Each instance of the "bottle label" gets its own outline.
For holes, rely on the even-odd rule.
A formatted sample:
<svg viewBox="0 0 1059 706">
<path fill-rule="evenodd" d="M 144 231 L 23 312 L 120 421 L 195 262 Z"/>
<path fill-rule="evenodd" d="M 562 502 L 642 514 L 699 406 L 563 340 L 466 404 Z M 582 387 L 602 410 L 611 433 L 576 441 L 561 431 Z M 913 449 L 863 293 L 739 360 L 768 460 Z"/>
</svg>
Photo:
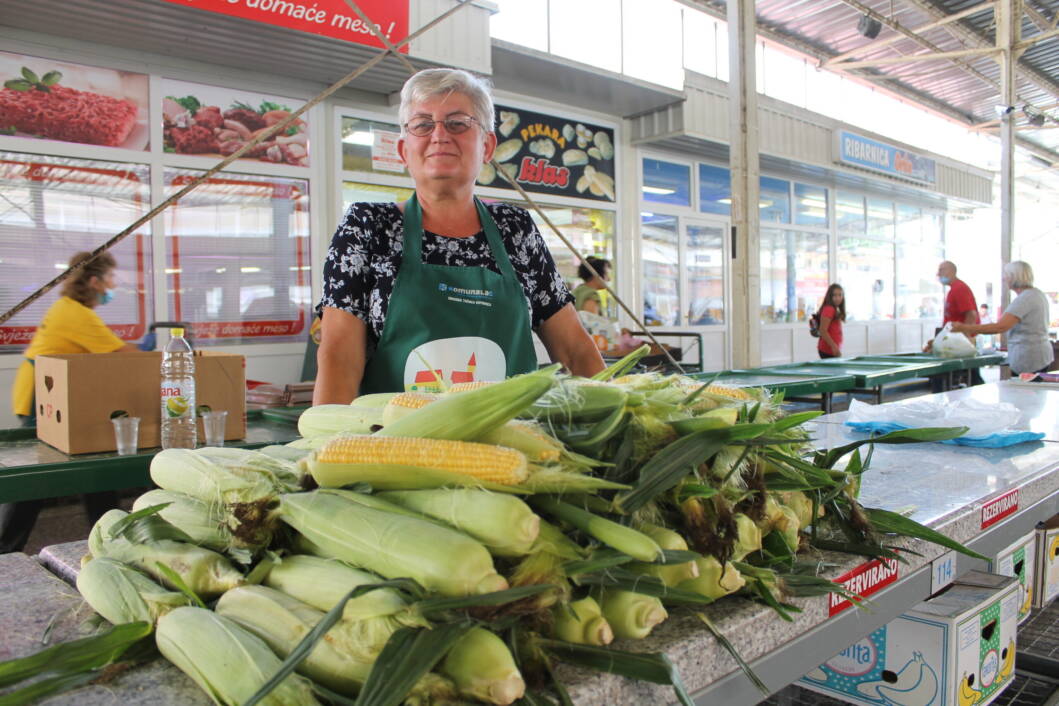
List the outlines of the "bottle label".
<svg viewBox="0 0 1059 706">
<path fill-rule="evenodd" d="M 161 403 L 163 416 L 169 418 L 180 418 L 193 417 L 193 404 L 189 395 L 185 395 L 181 385 L 170 382 L 164 382 L 161 387 Z"/>
</svg>

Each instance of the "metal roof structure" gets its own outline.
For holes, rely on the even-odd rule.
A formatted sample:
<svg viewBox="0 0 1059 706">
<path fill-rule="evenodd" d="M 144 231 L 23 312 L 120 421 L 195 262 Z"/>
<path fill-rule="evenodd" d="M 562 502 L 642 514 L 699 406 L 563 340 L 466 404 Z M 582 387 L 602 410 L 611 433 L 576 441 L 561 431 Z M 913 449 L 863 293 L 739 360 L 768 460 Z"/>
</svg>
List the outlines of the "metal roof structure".
<svg viewBox="0 0 1059 706">
<path fill-rule="evenodd" d="M 814 57 L 820 66 L 846 73 L 890 91 L 976 129 L 996 130 L 999 124 L 998 107 L 1002 107 L 999 64 L 996 60 L 994 0 L 758 0 L 755 7 L 759 35 Z M 1054 168 L 1059 167 L 1059 0 L 1016 0 L 1022 8 L 1021 33 L 1023 51 L 1016 66 L 1017 100 L 1014 110 L 1019 146 Z M 725 0 L 680 0 L 724 20 L 726 11 Z M 875 40 L 863 35 L 858 28 L 865 15 L 881 25 Z"/>
</svg>

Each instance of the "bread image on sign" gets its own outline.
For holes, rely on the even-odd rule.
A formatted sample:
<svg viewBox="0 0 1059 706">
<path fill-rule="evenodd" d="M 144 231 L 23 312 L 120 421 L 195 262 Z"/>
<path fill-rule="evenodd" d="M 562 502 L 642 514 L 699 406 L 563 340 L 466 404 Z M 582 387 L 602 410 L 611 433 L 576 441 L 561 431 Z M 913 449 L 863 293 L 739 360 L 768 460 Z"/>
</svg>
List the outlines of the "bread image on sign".
<svg viewBox="0 0 1059 706">
<path fill-rule="evenodd" d="M 506 375 L 506 356 L 498 344 L 486 338 L 470 336 L 434 340 L 414 348 L 406 359 L 403 377 L 405 391 L 440 393 L 453 384 L 481 381 L 502 381 Z"/>
</svg>

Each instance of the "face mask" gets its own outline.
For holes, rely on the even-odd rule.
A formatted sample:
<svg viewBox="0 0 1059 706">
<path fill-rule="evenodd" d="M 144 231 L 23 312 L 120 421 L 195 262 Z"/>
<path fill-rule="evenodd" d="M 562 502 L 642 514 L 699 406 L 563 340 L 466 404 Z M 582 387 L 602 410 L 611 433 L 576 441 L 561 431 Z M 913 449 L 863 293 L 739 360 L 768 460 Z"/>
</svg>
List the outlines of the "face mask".
<svg viewBox="0 0 1059 706">
<path fill-rule="evenodd" d="M 103 293 L 99 295 L 99 302 L 101 305 L 105 305 L 113 301 L 115 295 L 113 289 L 107 289 Z"/>
<path fill-rule="evenodd" d="M 940 283 L 944 285 L 949 285 L 951 281 L 951 278 L 943 276 L 942 275 L 939 279 Z"/>
</svg>

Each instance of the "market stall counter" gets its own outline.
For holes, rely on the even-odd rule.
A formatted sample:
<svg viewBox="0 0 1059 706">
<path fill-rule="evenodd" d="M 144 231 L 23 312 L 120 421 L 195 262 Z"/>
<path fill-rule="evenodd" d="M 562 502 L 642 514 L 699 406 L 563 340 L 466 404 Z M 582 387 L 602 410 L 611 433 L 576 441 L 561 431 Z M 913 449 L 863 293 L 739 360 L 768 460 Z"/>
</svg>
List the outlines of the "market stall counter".
<svg viewBox="0 0 1059 706">
<path fill-rule="evenodd" d="M 148 472 L 150 460 L 159 449 L 140 449 L 136 455 L 119 456 L 114 452 L 68 455 L 36 439 L 33 429 L 0 430 L 0 502 L 48 498 L 101 491 L 143 487 L 151 484 Z M 295 423 L 275 417 L 267 417 L 257 410 L 247 411 L 247 431 L 245 439 L 225 443 L 233 447 L 253 449 L 272 444 L 284 444 L 299 437 Z"/>
<path fill-rule="evenodd" d="M 932 443 L 876 447 L 860 495 L 865 505 L 905 512 L 984 555 L 994 554 L 1059 510 L 1059 443 L 1037 442 L 1000 449 L 979 449 Z M 893 542 L 906 561 L 882 564 L 845 554 L 820 553 L 815 556 L 826 568 L 826 575 L 842 582 L 859 581 L 857 590 L 871 598 L 870 610 L 858 610 L 843 600 L 828 596 L 791 599 L 799 610 L 788 623 L 777 618 L 769 607 L 731 596 L 700 611 L 723 633 L 774 693 L 938 590 L 934 571 L 941 562 L 950 566 L 954 578 L 983 563 L 923 541 L 899 538 Z M 674 663 L 697 703 L 756 704 L 764 697 L 705 627 L 697 611 L 677 611 L 650 636 L 632 647 L 637 651 L 664 652 Z M 558 672 L 575 704 L 662 703 L 675 700 L 670 688 L 560 665 Z M 106 686 L 112 700 L 136 702 L 134 695 L 125 693 L 146 669 L 157 670 L 153 704 L 189 703 L 188 680 L 166 663 L 155 662 L 122 675 Z M 40 556 L 45 565 L 69 580 L 79 570 L 84 542 L 47 548 Z M 847 427 L 825 421 L 808 424 L 816 448 L 830 448 L 864 436 Z M 54 704 L 84 704 L 83 690 L 56 697 Z M 11 627 L 32 632 L 35 628 L 16 624 Z"/>
<path fill-rule="evenodd" d="M 772 370 L 797 374 L 817 374 L 852 375 L 856 385 L 853 392 L 870 392 L 877 404 L 882 403 L 885 386 L 927 376 L 933 367 L 932 363 L 897 363 L 882 361 L 864 361 L 853 359 L 836 358 L 802 363 L 789 364 L 770 368 Z"/>
<path fill-rule="evenodd" d="M 818 395 L 821 408 L 824 412 L 830 413 L 833 393 L 849 390 L 855 388 L 855 379 L 852 375 L 814 374 L 791 374 L 768 369 L 745 369 L 726 371 L 719 373 L 702 373 L 689 375 L 694 379 L 704 381 L 712 380 L 717 384 L 738 387 L 759 387 L 766 388 L 774 392 L 783 392 L 785 401 L 809 401 L 811 397 Z"/>
</svg>

